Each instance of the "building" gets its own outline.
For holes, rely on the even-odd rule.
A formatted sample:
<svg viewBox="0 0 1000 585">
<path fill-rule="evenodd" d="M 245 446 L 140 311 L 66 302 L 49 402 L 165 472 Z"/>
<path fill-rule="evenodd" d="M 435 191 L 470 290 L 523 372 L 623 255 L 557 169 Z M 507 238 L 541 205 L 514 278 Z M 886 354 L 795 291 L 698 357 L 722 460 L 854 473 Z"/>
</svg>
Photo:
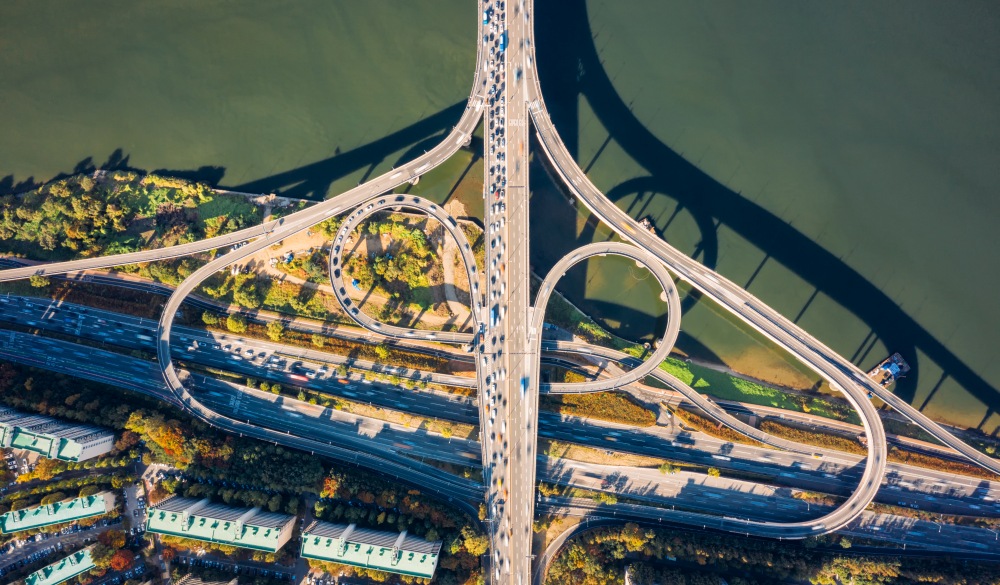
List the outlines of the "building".
<svg viewBox="0 0 1000 585">
<path fill-rule="evenodd" d="M 174 496 L 167 499 L 147 509 L 147 531 L 157 533 L 276 553 L 292 536 L 295 517 L 287 514 L 264 512 L 259 508 L 240 508 L 211 503 L 210 499 L 183 498 Z"/>
<path fill-rule="evenodd" d="M 347 525 L 315 521 L 302 532 L 301 557 L 431 579 L 438 563 L 441 542 L 431 542 L 409 535 L 405 530 L 401 533 L 376 531 L 357 527 L 353 524 Z"/>
<path fill-rule="evenodd" d="M 70 555 L 27 576 L 25 580 L 25 585 L 57 585 L 91 569 L 95 567 L 90 555 L 91 546 Z"/>
<path fill-rule="evenodd" d="M 70 522 L 106 514 L 115 507 L 116 497 L 113 492 L 107 491 L 90 496 L 82 497 L 46 505 L 7 512 L 0 516 L 0 533 L 5 534 Z"/>
<path fill-rule="evenodd" d="M 32 451 L 48 458 L 75 462 L 87 460 L 110 452 L 114 443 L 114 433 L 108 430 L 88 425 L 72 424 L 41 415 L 27 414 L 5 407 L 0 407 L 0 447 Z"/>
</svg>

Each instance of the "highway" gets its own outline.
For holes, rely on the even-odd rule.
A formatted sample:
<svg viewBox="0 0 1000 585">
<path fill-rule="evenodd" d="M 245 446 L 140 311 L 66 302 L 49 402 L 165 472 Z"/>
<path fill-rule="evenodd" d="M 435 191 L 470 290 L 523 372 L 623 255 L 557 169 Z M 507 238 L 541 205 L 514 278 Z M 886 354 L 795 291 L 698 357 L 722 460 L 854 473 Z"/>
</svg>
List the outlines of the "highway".
<svg viewBox="0 0 1000 585">
<path fill-rule="evenodd" d="M 276 430 L 282 445 L 300 435 L 347 444 L 355 449 L 397 453 L 417 458 L 427 453 L 442 461 L 474 466 L 478 463 L 478 446 L 468 441 L 447 440 L 440 436 L 257 391 L 212 379 L 194 376 L 191 390 L 201 401 L 215 410 L 233 417 L 250 417 L 259 424 Z M 672 521 L 714 522 L 714 516 L 731 514 L 734 507 L 744 510 L 748 517 L 779 520 L 791 517 L 805 518 L 811 516 L 808 503 L 791 497 L 791 490 L 750 482 L 683 472 L 664 477 L 656 469 L 587 464 L 565 459 L 539 456 L 539 479 L 546 482 L 610 491 L 636 499 L 646 499 L 652 504 L 682 506 L 687 512 Z M 157 364 L 65 342 L 10 332 L 9 339 L 0 338 L 0 355 L 28 363 L 34 362 L 40 347 L 57 358 L 42 366 L 55 368 L 67 364 L 70 372 L 103 371 L 98 380 L 127 387 L 143 384 L 147 393 L 155 396 L 167 394 L 165 386 L 155 379 Z M 545 413 L 543 427 L 574 436 L 588 437 L 587 442 L 615 437 L 615 449 L 626 444 L 628 434 L 643 431 L 618 425 L 619 431 L 598 425 L 573 427 L 556 415 Z M 976 508 L 987 508 L 988 493 L 1000 497 L 1000 485 L 974 487 L 977 480 L 969 480 L 963 509 L 967 514 Z M 723 448 L 724 443 L 707 437 L 704 442 L 685 445 L 691 453 L 704 454 Z M 927 503 L 946 500 L 947 494 L 938 494 L 938 498 L 927 496 Z M 937 482 L 946 483 L 948 474 L 938 474 Z M 651 439 L 638 437 L 635 444 L 648 444 Z M 655 455 L 662 446 L 652 445 L 650 450 Z M 728 453 L 735 459 L 741 455 L 735 450 Z M 670 519 L 670 512 L 661 509 L 665 519 Z M 931 483 L 916 477 L 915 483 Z M 851 483 L 845 480 L 844 487 L 848 491 Z M 881 538 L 892 534 L 871 534 Z M 767 451 L 779 458 L 782 453 Z"/>
<path fill-rule="evenodd" d="M 506 437 L 499 435 L 492 447 L 498 468 L 496 484 L 488 482 L 489 497 L 498 498 L 499 507 L 490 509 L 494 532 L 494 582 L 528 585 L 530 581 L 537 452 L 538 392 L 527 391 L 527 387 L 536 384 L 540 374 L 528 342 L 531 306 L 529 242 L 529 145 L 528 118 L 523 77 L 526 28 L 520 3 L 515 0 L 508 7 L 506 2 L 494 2 L 499 9 L 495 17 L 503 31 L 502 62 L 497 66 L 501 76 L 498 121 L 500 184 L 487 189 L 487 223 L 497 222 L 496 236 L 502 245 L 487 251 L 499 265 L 499 273 L 494 270 L 488 285 L 499 314 L 499 331 L 503 333 L 492 350 L 500 352 L 500 364 L 494 358 L 493 367 L 501 370 L 499 385 L 495 390 L 497 400 L 503 400 L 496 424 L 507 427 Z M 481 397 L 484 413 L 491 408 L 493 397 L 483 393 Z"/>
<path fill-rule="evenodd" d="M 690 434 L 672 425 L 636 428 L 593 420 L 583 420 L 540 411 L 539 432 L 542 437 L 645 455 L 666 457 L 678 461 L 768 475 L 775 481 L 814 491 L 847 495 L 857 480 L 860 457 L 831 450 L 810 449 L 807 453 L 784 453 L 749 445 L 733 444 L 697 433 Z M 232 360 L 238 347 L 245 356 L 252 350 L 257 357 L 263 349 L 269 357 L 290 355 L 302 348 L 228 335 L 220 340 L 202 331 L 181 329 L 173 347 L 187 363 L 195 363 L 281 382 L 286 388 L 297 386 L 320 391 L 345 399 L 424 416 L 475 424 L 478 414 L 473 398 L 437 391 L 412 391 L 388 384 L 333 379 L 328 375 L 305 380 L 289 379 L 289 371 L 265 368 L 251 360 Z M 927 510 L 950 513 L 977 514 L 972 505 L 980 505 L 983 511 L 992 509 L 991 499 L 1000 497 L 1000 491 L 989 490 L 990 482 L 892 463 L 887 467 L 887 484 L 876 499 L 893 504 L 901 500 Z M 14 297 L 0 297 L 0 319 L 54 326 L 55 332 L 69 326 L 69 332 L 121 347 L 139 347 L 152 350 L 155 345 L 135 337 L 149 331 L 140 319 L 93 309 L 81 314 L 78 306 L 61 303 L 53 316 L 54 303 L 33 301 Z M 83 370 L 114 357 L 86 360 L 90 347 L 60 345 L 34 336 L 32 345 L 46 344 L 44 353 L 63 365 L 78 359 Z M 141 383 L 145 372 L 153 372 L 151 363 L 144 362 L 134 377 Z M 198 350 L 187 351 L 194 340 L 201 340 Z M 227 352 L 221 344 L 226 341 L 233 347 Z M 309 351 L 336 360 L 340 357 Z M 321 361 L 309 365 L 316 372 Z"/>
</svg>

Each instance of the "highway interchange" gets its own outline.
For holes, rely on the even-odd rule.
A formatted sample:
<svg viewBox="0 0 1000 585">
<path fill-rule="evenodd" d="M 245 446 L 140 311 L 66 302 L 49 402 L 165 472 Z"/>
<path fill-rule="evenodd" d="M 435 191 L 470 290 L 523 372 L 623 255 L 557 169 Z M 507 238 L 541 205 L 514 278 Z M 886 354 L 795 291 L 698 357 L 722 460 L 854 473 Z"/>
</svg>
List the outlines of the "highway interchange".
<svg viewBox="0 0 1000 585">
<path fill-rule="evenodd" d="M 477 63 L 469 102 L 459 122 L 442 142 L 415 160 L 333 198 L 278 220 L 226 235 L 163 249 L 2 270 L 0 281 L 168 259 L 246 243 L 208 262 L 172 292 L 157 323 L 141 324 L 155 341 L 156 365 L 140 360 L 111 374 L 85 358 L 95 350 L 48 353 L 44 359 L 25 355 L 23 333 L 0 339 L 4 357 L 126 386 L 165 400 L 220 428 L 375 468 L 463 502 L 467 508 L 486 498 L 492 547 L 489 577 L 495 582 L 526 584 L 533 578 L 531 542 L 537 472 L 551 479 L 549 464 L 537 469 L 539 423 L 551 418 L 539 412 L 541 336 L 545 294 L 531 308 L 528 260 L 528 117 L 533 122 L 541 149 L 568 190 L 630 245 L 603 251 L 632 256 L 655 272 L 662 271 L 668 302 L 677 296 L 669 274 L 687 282 L 792 354 L 840 390 L 859 413 L 868 442 L 868 456 L 845 466 L 832 463 L 838 455 L 822 455 L 823 478 L 843 490 L 845 477 L 854 482 L 845 501 L 818 517 L 787 514 L 779 508 L 764 510 L 754 518 L 710 514 L 622 504 L 622 517 L 666 519 L 729 531 L 781 538 L 801 538 L 842 529 L 860 517 L 880 489 L 887 467 L 885 431 L 867 393 L 876 395 L 947 446 L 989 471 L 1000 472 L 1000 463 L 972 448 L 865 376 L 859 369 L 736 285 L 672 248 L 611 203 L 589 180 L 563 144 L 546 110 L 534 64 L 532 36 L 533 3 L 529 0 L 506 6 L 504 2 L 481 3 L 483 17 L 477 36 Z M 436 217 L 458 241 L 473 290 L 473 333 L 450 333 L 396 328 L 354 311 L 345 293 L 337 298 L 361 326 L 391 338 L 472 344 L 477 366 L 479 441 L 450 441 L 454 462 L 482 464 L 485 486 L 453 476 L 420 460 L 419 452 L 442 452 L 442 437 L 421 433 L 422 444 L 403 436 L 388 423 L 365 424 L 304 403 L 289 407 L 287 400 L 179 370 L 173 356 L 185 362 L 191 354 L 181 337 L 196 334 L 174 326 L 174 318 L 183 301 L 208 277 L 280 240 L 337 215 L 350 213 L 350 226 L 384 207 L 412 207 Z M 500 243 L 489 247 L 481 281 L 471 251 L 452 218 L 430 203 L 410 197 L 398 201 L 391 191 L 442 163 L 470 139 L 482 116 L 487 138 L 484 143 L 487 237 Z M 781 457 L 806 459 L 809 451 L 746 426 L 687 386 L 656 368 L 673 344 L 670 330 L 654 355 L 616 380 L 587 381 L 576 391 L 593 391 L 630 383 L 651 374 L 683 394 L 718 421 L 763 442 L 788 449 Z M 663 454 L 685 449 L 677 436 L 653 447 L 652 452 Z M 230 354 L 204 365 L 248 366 Z M 331 254 L 332 285 L 340 287 L 337 253 Z M 462 384 L 432 372 L 429 381 Z M 447 407 L 469 410 L 469 403 L 453 399 Z M 679 312 L 671 305 L 672 326 L 679 327 Z M 403 410 L 414 406 L 398 399 L 391 407 Z M 746 446 L 729 444 L 726 458 Z M 355 425 L 354 433 L 338 432 L 339 425 Z M 296 359 L 319 361 L 318 356 L 300 353 Z M 278 348 L 253 340 L 272 355 Z M 642 434 L 642 430 L 624 429 L 619 433 Z M 567 266 L 579 260 L 573 256 L 563 259 Z M 572 430 L 577 438 L 586 421 Z M 724 504 L 746 510 L 739 501 Z M 485 281 L 482 296 L 474 287 Z M 355 386 L 332 381 L 328 386 Z M 355 364 L 364 370 L 375 364 Z"/>
</svg>

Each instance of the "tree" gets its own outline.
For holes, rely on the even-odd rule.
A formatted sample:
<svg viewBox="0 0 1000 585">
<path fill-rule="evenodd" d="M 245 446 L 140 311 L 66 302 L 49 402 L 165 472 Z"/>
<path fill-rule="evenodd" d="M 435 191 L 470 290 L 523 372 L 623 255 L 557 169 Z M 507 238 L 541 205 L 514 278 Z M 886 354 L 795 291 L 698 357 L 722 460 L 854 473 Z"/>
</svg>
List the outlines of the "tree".
<svg viewBox="0 0 1000 585">
<path fill-rule="evenodd" d="M 322 335 L 318 334 L 311 334 L 311 341 L 314 346 L 318 348 L 322 348 L 325 344 L 325 339 Z"/>
<path fill-rule="evenodd" d="M 77 497 L 84 498 L 95 495 L 101 491 L 97 486 L 89 485 L 81 488 Z"/>
<path fill-rule="evenodd" d="M 257 308 L 261 305 L 262 299 L 255 280 L 251 277 L 247 275 L 239 275 L 236 280 L 233 292 L 233 301 L 240 306 L 251 309 Z"/>
<path fill-rule="evenodd" d="M 163 560 L 168 563 L 175 559 L 177 554 L 175 549 L 168 547 L 164 547 L 162 554 Z"/>
<path fill-rule="evenodd" d="M 266 334 L 272 341 L 279 342 L 285 332 L 285 326 L 279 321 L 271 321 L 266 326 Z"/>
<path fill-rule="evenodd" d="M 32 275 L 29 277 L 29 281 L 32 287 L 39 288 L 43 288 L 48 287 L 51 283 L 50 279 L 46 277 L 39 275 Z"/>
<path fill-rule="evenodd" d="M 118 549 L 125 547 L 125 535 L 123 531 L 119 530 L 108 530 L 98 535 L 98 541 L 108 547 Z"/>
<path fill-rule="evenodd" d="M 379 361 L 383 361 L 387 360 L 390 354 L 390 350 L 387 346 L 383 344 L 379 344 L 374 349 L 376 356 Z"/>
<path fill-rule="evenodd" d="M 678 470 L 677 466 L 669 462 L 665 462 L 658 467 L 659 471 L 664 474 L 675 474 Z"/>
<path fill-rule="evenodd" d="M 98 568 L 105 569 L 109 568 L 111 559 L 116 550 L 104 544 L 99 542 L 91 549 L 91 559 Z"/>
<path fill-rule="evenodd" d="M 707 471 L 707 475 L 714 477 L 720 477 L 721 474 L 719 469 L 714 467 L 710 467 Z"/>
<path fill-rule="evenodd" d="M 117 571 L 124 571 L 131 568 L 133 561 L 133 556 L 131 552 L 127 550 L 118 550 L 111 556 L 109 564 L 111 569 Z"/>
<path fill-rule="evenodd" d="M 281 509 L 282 501 L 282 496 L 279 494 L 275 494 L 269 499 L 268 503 L 268 507 L 269 511 L 273 512 L 277 512 Z"/>
<path fill-rule="evenodd" d="M 234 314 L 227 317 L 226 326 L 229 331 L 235 333 L 244 333 L 247 329 L 247 323 L 245 317 L 239 314 Z"/>
<path fill-rule="evenodd" d="M 839 544 L 843 549 L 847 549 L 851 548 L 852 544 L 852 541 L 847 537 L 842 537 L 839 542 Z"/>
<path fill-rule="evenodd" d="M 469 554 L 476 557 L 480 556 L 486 552 L 489 548 L 489 540 L 487 536 L 483 534 L 479 534 L 472 526 L 466 525 L 461 529 L 461 533 L 463 540 L 464 547 Z"/>
<path fill-rule="evenodd" d="M 203 311 L 201 318 L 204 324 L 209 325 L 217 325 L 219 321 L 218 317 L 215 313 L 208 311 Z"/>
<path fill-rule="evenodd" d="M 66 499 L 67 497 L 65 493 L 58 491 L 45 496 L 41 500 L 41 505 L 48 505 L 60 502 Z"/>
</svg>

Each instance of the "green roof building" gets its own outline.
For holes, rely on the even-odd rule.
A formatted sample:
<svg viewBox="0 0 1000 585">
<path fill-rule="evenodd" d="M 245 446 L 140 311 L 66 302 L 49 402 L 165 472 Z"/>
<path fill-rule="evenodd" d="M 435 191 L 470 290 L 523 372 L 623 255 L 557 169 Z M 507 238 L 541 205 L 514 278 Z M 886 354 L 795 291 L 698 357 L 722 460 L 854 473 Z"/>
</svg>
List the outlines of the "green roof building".
<svg viewBox="0 0 1000 585">
<path fill-rule="evenodd" d="M 108 430 L 88 425 L 72 424 L 41 415 L 27 414 L 5 407 L 0 407 L 0 447 L 31 451 L 48 458 L 74 462 L 87 460 L 110 452 L 114 443 L 114 433 Z"/>
<path fill-rule="evenodd" d="M 106 491 L 90 496 L 82 497 L 46 505 L 12 511 L 0 515 L 0 533 L 5 534 L 75 521 L 108 513 L 114 508 L 116 499 L 114 492 Z"/>
<path fill-rule="evenodd" d="M 25 580 L 25 585 L 57 585 L 95 567 L 90 555 L 90 546 L 41 569 L 27 576 Z"/>
<path fill-rule="evenodd" d="M 302 532 L 301 557 L 430 579 L 434 576 L 439 557 L 441 542 L 431 542 L 409 535 L 405 530 L 401 533 L 376 531 L 357 527 L 353 524 L 347 525 L 315 521 Z"/>
<path fill-rule="evenodd" d="M 157 533 L 270 552 L 276 552 L 292 537 L 295 516 L 285 514 L 262 512 L 260 508 L 240 508 L 211 503 L 210 499 L 171 497 L 147 509 L 147 531 Z"/>
</svg>

